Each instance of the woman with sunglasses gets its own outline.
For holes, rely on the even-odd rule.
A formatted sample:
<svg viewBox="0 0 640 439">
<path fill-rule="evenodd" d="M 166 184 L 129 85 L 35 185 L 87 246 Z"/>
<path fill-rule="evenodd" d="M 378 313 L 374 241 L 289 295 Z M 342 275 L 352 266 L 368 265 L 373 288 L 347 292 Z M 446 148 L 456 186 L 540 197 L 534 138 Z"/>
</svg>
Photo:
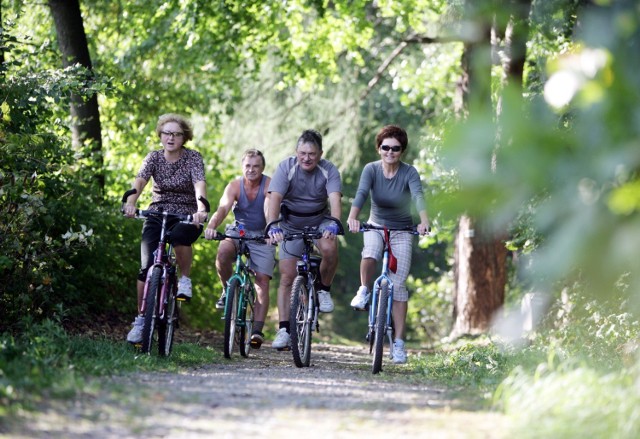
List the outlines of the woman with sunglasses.
<svg viewBox="0 0 640 439">
<path fill-rule="evenodd" d="M 408 144 L 408 136 L 404 129 L 395 125 L 389 125 L 382 128 L 376 136 L 376 150 L 381 160 L 369 163 L 363 169 L 356 194 L 347 221 L 350 231 L 354 233 L 360 231 L 360 222 L 357 218 L 370 193 L 371 205 L 368 223 L 391 228 L 403 228 L 414 224 L 411 212 L 411 204 L 414 203 L 420 219 L 417 230 L 422 236 L 429 231 L 429 222 L 420 177 L 415 167 L 401 161 Z M 408 276 L 411 260 L 414 235 L 404 232 L 392 232 L 393 252 L 397 260 L 397 270 L 389 273 L 394 285 L 393 307 L 392 311 L 395 336 L 392 352 L 394 364 L 402 364 L 407 362 L 407 354 L 404 346 L 405 324 L 407 312 L 408 292 L 405 284 Z M 383 239 L 379 231 L 371 231 L 363 234 L 364 240 L 360 270 L 361 285 L 351 303 L 352 308 L 365 310 L 370 296 L 371 284 L 375 274 L 377 261 L 381 258 L 383 247 Z"/>
</svg>

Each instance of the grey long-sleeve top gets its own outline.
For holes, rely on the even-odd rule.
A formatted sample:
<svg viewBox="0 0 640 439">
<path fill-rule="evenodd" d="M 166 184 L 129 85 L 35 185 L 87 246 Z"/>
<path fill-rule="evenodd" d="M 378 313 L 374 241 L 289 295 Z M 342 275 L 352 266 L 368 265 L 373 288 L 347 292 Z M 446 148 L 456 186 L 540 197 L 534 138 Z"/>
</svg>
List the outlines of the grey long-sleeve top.
<svg viewBox="0 0 640 439">
<path fill-rule="evenodd" d="M 411 201 L 415 203 L 417 212 L 425 211 L 426 207 L 422 185 L 417 170 L 412 166 L 402 162 L 396 174 L 391 178 L 386 178 L 383 173 L 381 160 L 366 164 L 361 175 L 358 188 L 352 205 L 361 210 L 369 194 L 371 194 L 371 210 L 369 220 L 382 225 L 396 228 L 408 226 L 413 224 L 411 213 Z"/>
</svg>

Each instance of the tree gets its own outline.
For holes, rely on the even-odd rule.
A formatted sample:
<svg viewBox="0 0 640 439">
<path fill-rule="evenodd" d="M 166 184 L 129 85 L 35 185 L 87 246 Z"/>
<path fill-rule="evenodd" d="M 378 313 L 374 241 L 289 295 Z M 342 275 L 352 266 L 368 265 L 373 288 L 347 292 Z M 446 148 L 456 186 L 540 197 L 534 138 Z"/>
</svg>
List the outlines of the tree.
<svg viewBox="0 0 640 439">
<path fill-rule="evenodd" d="M 62 54 L 62 63 L 65 68 L 78 64 L 86 69 L 85 78 L 87 85 L 93 80 L 93 70 L 80 8 L 79 0 L 47 0 L 55 23 L 59 47 Z M 97 94 L 92 94 L 88 98 L 72 92 L 70 110 L 72 121 L 72 140 L 76 149 L 81 150 L 89 143 L 90 159 L 93 169 L 93 174 L 100 190 L 104 191 L 105 181 L 103 164 L 102 139 L 100 116 Z"/>
</svg>

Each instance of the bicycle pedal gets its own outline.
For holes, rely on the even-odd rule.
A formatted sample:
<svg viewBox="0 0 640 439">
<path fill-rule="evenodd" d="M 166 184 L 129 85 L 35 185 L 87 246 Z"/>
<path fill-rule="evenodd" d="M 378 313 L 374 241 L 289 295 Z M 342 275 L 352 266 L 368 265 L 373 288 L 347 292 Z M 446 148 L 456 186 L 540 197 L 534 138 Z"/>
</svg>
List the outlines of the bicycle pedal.
<svg viewBox="0 0 640 439">
<path fill-rule="evenodd" d="M 369 310 L 369 306 L 365 306 L 367 307 L 361 308 L 352 307 L 353 310 L 355 311 L 364 312 Z"/>
<path fill-rule="evenodd" d="M 176 298 L 177 301 L 182 302 L 190 302 L 191 298 L 186 297 L 182 297 L 180 296 Z"/>
<path fill-rule="evenodd" d="M 278 348 L 275 350 L 280 351 L 290 351 L 291 349 L 291 347 L 285 347 L 283 348 Z"/>
</svg>

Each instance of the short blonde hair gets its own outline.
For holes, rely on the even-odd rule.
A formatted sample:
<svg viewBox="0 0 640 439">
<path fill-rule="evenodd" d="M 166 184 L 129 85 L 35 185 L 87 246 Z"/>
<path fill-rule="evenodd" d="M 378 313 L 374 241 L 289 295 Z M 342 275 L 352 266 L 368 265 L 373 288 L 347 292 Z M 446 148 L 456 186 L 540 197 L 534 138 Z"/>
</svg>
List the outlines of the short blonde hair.
<svg viewBox="0 0 640 439">
<path fill-rule="evenodd" d="M 159 138 L 165 124 L 171 122 L 175 122 L 179 124 L 184 134 L 184 144 L 188 141 L 193 139 L 193 129 L 190 121 L 185 117 L 181 115 L 173 113 L 168 113 L 160 116 L 157 123 L 156 132 Z"/>
<path fill-rule="evenodd" d="M 266 165 L 266 161 L 264 156 L 262 152 L 259 150 L 255 148 L 246 149 L 242 157 L 242 163 L 246 157 L 260 157 L 262 161 L 263 167 L 263 169 Z"/>
</svg>

